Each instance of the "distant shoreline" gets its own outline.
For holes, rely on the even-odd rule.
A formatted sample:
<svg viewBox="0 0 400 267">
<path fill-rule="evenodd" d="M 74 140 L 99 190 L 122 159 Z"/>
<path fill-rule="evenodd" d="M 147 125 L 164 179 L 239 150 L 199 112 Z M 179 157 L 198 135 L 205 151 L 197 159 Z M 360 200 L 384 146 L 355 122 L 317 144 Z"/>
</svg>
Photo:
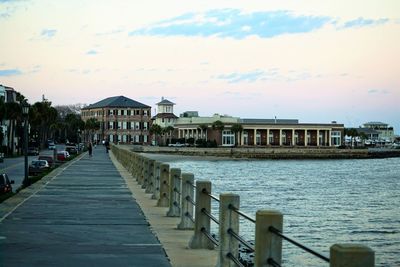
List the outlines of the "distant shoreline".
<svg viewBox="0 0 400 267">
<path fill-rule="evenodd" d="M 195 156 L 219 159 L 294 159 L 364 159 L 379 158 L 400 157 L 400 149 L 347 149 L 325 148 L 295 148 L 297 147 L 289 148 L 280 147 L 274 148 L 268 147 L 246 147 L 226 148 L 222 147 L 216 148 L 179 147 L 139 146 L 120 145 L 123 147 L 130 150 L 141 153 L 173 155 L 188 156 Z"/>
</svg>

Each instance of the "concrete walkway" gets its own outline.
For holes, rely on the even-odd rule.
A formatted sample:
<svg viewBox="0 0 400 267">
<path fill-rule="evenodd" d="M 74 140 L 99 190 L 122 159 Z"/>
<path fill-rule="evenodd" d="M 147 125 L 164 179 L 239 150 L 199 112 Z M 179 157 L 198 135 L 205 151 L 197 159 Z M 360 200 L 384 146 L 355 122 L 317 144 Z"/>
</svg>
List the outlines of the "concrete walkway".
<svg viewBox="0 0 400 267">
<path fill-rule="evenodd" d="M 60 170 L 38 188 L 32 187 L 20 192 L 21 196 L 31 191 L 31 195 L 22 201 L 14 208 L 2 215 L 0 223 L 0 266 L 145 266 L 171 266 L 160 243 L 152 232 L 142 212 L 123 179 L 110 160 L 102 146 L 94 150 L 94 156 L 90 158 L 87 154 Z"/>
</svg>

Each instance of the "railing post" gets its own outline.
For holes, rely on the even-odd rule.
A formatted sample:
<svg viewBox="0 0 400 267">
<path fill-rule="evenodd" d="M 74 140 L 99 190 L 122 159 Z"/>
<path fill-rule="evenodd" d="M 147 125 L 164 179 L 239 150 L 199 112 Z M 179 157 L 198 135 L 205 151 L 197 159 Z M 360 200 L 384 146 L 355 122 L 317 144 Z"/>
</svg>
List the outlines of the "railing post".
<svg viewBox="0 0 400 267">
<path fill-rule="evenodd" d="M 143 180 L 142 187 L 140 188 L 145 189 L 147 187 L 148 181 L 148 171 L 149 159 L 148 159 L 144 157 L 143 162 Z"/>
<path fill-rule="evenodd" d="M 170 166 L 167 164 L 161 164 L 160 169 L 160 198 L 158 199 L 157 206 L 160 207 L 168 207 L 169 203 L 169 183 L 168 185 L 169 177 L 169 172 Z"/>
<path fill-rule="evenodd" d="M 142 156 L 140 156 L 139 162 L 138 175 L 137 180 L 140 185 L 144 184 L 143 183 L 143 179 L 144 181 L 143 177 L 144 165 L 144 157 Z"/>
<path fill-rule="evenodd" d="M 145 193 L 153 193 L 154 189 L 154 166 L 155 160 L 152 159 L 148 159 L 148 183 L 146 188 Z"/>
<path fill-rule="evenodd" d="M 282 256 L 282 238 L 269 231 L 269 227 L 273 227 L 277 229 L 282 232 L 283 226 L 283 215 L 279 211 L 271 210 L 258 210 L 256 213 L 255 240 L 255 267 L 261 267 L 268 266 L 267 263 L 268 259 L 273 259 L 276 263 L 281 264 Z"/>
<path fill-rule="evenodd" d="M 160 172 L 161 162 L 156 161 L 154 164 L 154 171 L 153 169 L 154 177 L 154 189 L 152 197 L 152 199 L 154 199 L 158 200 L 160 197 Z"/>
<path fill-rule="evenodd" d="M 171 168 L 170 170 L 169 183 L 170 184 L 169 191 L 169 211 L 167 212 L 167 216 L 170 217 L 179 217 L 181 212 L 180 202 L 181 186 L 181 180 L 180 178 L 181 174 L 181 170 L 178 168 Z"/>
<path fill-rule="evenodd" d="M 238 209 L 240 204 L 240 196 L 236 194 L 227 193 L 223 194 L 220 194 L 219 221 L 220 222 L 219 229 L 219 255 L 218 260 L 217 267 L 234 267 L 237 265 L 226 256 L 230 253 L 236 258 L 238 258 L 239 250 L 239 242 L 227 231 L 230 229 L 239 235 L 239 215 L 230 208 L 230 205 Z"/>
<path fill-rule="evenodd" d="M 194 229 L 194 224 L 192 220 L 190 219 L 194 216 L 193 212 L 194 208 L 193 204 L 189 201 L 187 199 L 188 197 L 192 201 L 194 201 L 194 175 L 191 173 L 182 173 L 181 178 L 182 176 L 182 184 L 181 207 L 182 208 L 181 215 L 181 220 L 177 227 L 179 229 L 186 230 L 190 229 Z"/>
<path fill-rule="evenodd" d="M 375 258 L 374 251 L 370 248 L 366 246 L 354 244 L 335 244 L 330 247 L 330 267 L 375 267 Z"/>
<path fill-rule="evenodd" d="M 214 245 L 207 237 L 207 236 L 202 233 L 202 229 L 203 229 L 209 232 L 210 230 L 210 218 L 201 211 L 204 209 L 210 213 L 211 213 L 211 198 L 207 195 L 202 192 L 205 190 L 211 194 L 211 181 L 201 181 L 197 180 L 196 183 L 196 196 L 195 215 L 195 219 L 194 234 L 189 243 L 189 248 L 195 249 L 204 248 L 210 249 L 214 249 Z"/>
</svg>

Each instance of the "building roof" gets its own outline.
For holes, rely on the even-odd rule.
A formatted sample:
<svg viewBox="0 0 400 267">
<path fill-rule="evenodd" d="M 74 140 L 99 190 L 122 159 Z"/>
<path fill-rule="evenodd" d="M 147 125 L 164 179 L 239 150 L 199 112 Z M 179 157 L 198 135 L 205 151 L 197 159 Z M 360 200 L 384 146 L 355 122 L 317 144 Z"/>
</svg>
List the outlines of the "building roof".
<svg viewBox="0 0 400 267">
<path fill-rule="evenodd" d="M 162 98 L 162 99 L 163 100 L 156 104 L 157 105 L 174 105 L 176 104 L 166 99 Z"/>
<path fill-rule="evenodd" d="M 379 132 L 371 128 L 365 128 L 359 127 L 361 128 L 356 128 L 356 129 L 358 132 L 362 132 L 366 134 L 379 134 Z"/>
<path fill-rule="evenodd" d="M 101 108 L 110 107 L 131 108 L 149 108 L 151 107 L 144 104 L 131 99 L 124 96 L 113 96 L 115 97 L 110 97 L 90 105 L 82 109 L 86 109 Z"/>
<path fill-rule="evenodd" d="M 387 126 L 388 124 L 381 122 L 375 122 L 374 121 L 370 122 L 364 123 L 364 125 L 371 125 L 375 126 L 376 125 Z"/>
<path fill-rule="evenodd" d="M 174 119 L 178 118 L 177 116 L 172 113 L 158 113 L 157 115 L 153 116 L 152 120 L 153 119 L 160 118 L 174 118 Z"/>
<path fill-rule="evenodd" d="M 297 124 L 300 122 L 296 119 L 255 119 L 249 118 L 251 119 L 245 118 L 244 119 L 240 119 L 240 123 L 245 124 Z"/>
</svg>

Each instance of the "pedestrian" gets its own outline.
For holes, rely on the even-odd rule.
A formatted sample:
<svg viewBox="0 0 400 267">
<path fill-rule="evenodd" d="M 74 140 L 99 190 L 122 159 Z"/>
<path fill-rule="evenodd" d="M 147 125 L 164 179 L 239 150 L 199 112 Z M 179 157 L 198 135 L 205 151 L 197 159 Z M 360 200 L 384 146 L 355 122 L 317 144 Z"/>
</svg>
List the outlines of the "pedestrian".
<svg viewBox="0 0 400 267">
<path fill-rule="evenodd" d="M 93 147 L 91 142 L 89 142 L 88 147 L 89 156 L 91 157 L 92 155 Z"/>
<path fill-rule="evenodd" d="M 110 147 L 109 141 L 107 139 L 104 144 L 106 148 L 106 152 L 107 154 Z"/>
</svg>

